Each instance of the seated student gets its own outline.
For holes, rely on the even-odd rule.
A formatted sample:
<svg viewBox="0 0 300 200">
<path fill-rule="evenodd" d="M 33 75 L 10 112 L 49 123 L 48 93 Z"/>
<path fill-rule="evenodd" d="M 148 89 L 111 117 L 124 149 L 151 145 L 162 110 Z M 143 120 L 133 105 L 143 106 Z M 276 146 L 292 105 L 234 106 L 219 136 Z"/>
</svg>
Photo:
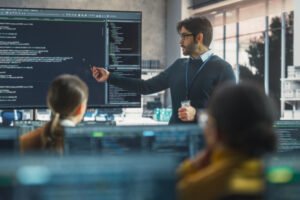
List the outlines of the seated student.
<svg viewBox="0 0 300 200">
<path fill-rule="evenodd" d="M 264 186 L 261 156 L 266 153 L 274 151 L 276 147 L 276 137 L 272 127 L 274 114 L 272 108 L 271 103 L 262 90 L 249 83 L 243 83 L 236 85 L 228 83 L 222 86 L 214 93 L 208 106 L 206 120 L 204 130 L 204 134 L 206 141 L 206 149 L 198 154 L 195 158 L 183 162 L 178 170 L 179 180 L 177 186 L 178 195 L 180 200 L 192 200 L 201 199 L 205 200 L 218 199 L 262 199 Z M 199 122 L 202 122 L 200 117 Z"/>
<path fill-rule="evenodd" d="M 86 106 L 88 97 L 88 88 L 86 84 L 76 76 L 72 75 L 60 75 L 53 81 L 49 89 L 47 97 L 47 101 L 48 105 L 52 112 L 52 119 L 44 126 L 25 134 L 20 137 L 20 146 L 21 152 L 26 152 L 41 151 L 41 150 L 53 152 L 62 153 L 64 145 L 63 130 L 63 126 L 74 126 L 81 121 L 83 117 L 86 110 Z"/>
</svg>

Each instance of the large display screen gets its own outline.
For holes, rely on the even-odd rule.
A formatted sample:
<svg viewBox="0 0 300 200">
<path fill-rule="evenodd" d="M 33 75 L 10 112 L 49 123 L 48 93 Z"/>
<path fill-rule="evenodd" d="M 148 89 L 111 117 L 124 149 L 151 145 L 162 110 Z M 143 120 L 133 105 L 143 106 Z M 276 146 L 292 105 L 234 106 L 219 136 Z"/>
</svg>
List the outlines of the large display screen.
<svg viewBox="0 0 300 200">
<path fill-rule="evenodd" d="M 0 8 L 0 108 L 46 108 L 46 97 L 49 85 L 54 78 L 61 74 L 74 74 L 78 76 L 87 83 L 90 91 L 90 95 L 88 105 L 90 108 L 109 107 L 140 107 L 141 101 L 141 97 L 137 94 L 106 83 L 97 83 L 92 76 L 90 68 L 93 66 L 101 66 L 111 71 L 128 77 L 141 78 L 141 12 L 98 11 L 84 10 L 75 10 L 23 8 Z"/>
</svg>

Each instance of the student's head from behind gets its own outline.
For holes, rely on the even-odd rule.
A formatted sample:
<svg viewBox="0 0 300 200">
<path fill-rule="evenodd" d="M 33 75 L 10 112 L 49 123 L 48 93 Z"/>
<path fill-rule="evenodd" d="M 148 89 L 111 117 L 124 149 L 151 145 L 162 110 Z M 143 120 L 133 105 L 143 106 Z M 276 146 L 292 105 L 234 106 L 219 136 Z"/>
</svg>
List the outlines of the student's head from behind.
<svg viewBox="0 0 300 200">
<path fill-rule="evenodd" d="M 178 22 L 177 26 L 177 30 L 181 37 L 180 44 L 182 48 L 184 56 L 185 55 L 191 55 L 193 52 L 198 51 L 202 52 L 203 51 L 208 49 L 212 40 L 213 34 L 213 30 L 212 26 L 210 22 L 207 18 L 201 17 L 191 17 Z"/>
<path fill-rule="evenodd" d="M 47 100 L 48 105 L 54 115 L 58 115 L 60 119 L 70 119 L 76 123 L 80 122 L 86 110 L 86 106 L 88 98 L 88 87 L 81 79 L 74 75 L 65 74 L 59 76 L 54 80 L 50 86 L 48 93 Z"/>
<path fill-rule="evenodd" d="M 270 100 L 265 94 L 262 89 L 252 83 L 243 83 L 236 85 L 233 83 L 227 83 L 217 89 L 212 96 L 207 110 L 208 120 L 205 129 L 205 135 L 208 148 L 213 148 L 217 146 L 223 146 L 230 149 L 252 157 L 258 157 L 266 153 L 271 152 L 276 149 L 276 137 L 273 129 L 274 109 Z"/>
<path fill-rule="evenodd" d="M 51 121 L 47 125 L 43 137 L 43 143 L 44 149 L 53 150 L 57 152 L 63 152 L 63 145 L 64 141 L 63 136 L 63 128 L 61 124 L 63 120 L 67 120 L 75 125 L 81 121 L 84 115 L 86 108 L 88 97 L 88 88 L 86 84 L 79 78 L 77 76 L 64 74 L 59 76 L 52 82 L 48 91 L 47 100 L 48 105 L 52 112 L 52 117 Z"/>
</svg>

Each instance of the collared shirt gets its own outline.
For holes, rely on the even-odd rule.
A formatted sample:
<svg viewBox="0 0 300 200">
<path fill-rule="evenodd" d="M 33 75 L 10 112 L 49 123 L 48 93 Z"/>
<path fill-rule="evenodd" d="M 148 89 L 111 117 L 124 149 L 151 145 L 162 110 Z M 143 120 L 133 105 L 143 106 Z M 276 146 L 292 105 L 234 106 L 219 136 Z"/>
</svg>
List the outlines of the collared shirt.
<svg viewBox="0 0 300 200">
<path fill-rule="evenodd" d="M 212 50 L 209 50 L 204 53 L 195 58 L 191 57 L 190 58 L 190 59 L 195 60 L 201 59 L 204 63 L 213 53 Z"/>
<path fill-rule="evenodd" d="M 71 127 L 75 127 L 76 125 L 74 122 L 69 119 L 65 119 L 60 121 L 61 126 Z"/>
</svg>

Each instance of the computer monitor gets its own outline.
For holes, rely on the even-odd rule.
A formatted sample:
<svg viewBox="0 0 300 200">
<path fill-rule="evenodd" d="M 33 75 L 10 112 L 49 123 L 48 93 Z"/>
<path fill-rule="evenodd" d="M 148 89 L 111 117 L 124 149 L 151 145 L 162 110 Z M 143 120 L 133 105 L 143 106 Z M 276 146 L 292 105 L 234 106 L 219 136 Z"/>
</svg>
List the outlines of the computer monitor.
<svg viewBox="0 0 300 200">
<path fill-rule="evenodd" d="M 92 200 L 97 200 L 101 199 L 108 200 L 156 200 L 160 199 L 167 200 L 175 200 L 175 171 L 178 165 L 178 161 L 176 157 L 172 156 L 154 155 L 143 154 L 141 155 L 93 156 L 67 156 L 58 158 L 57 156 L 11 157 L 1 158 L 0 167 L 0 177 L 1 181 L 0 188 L 0 199 L 13 200 L 21 199 L 26 200 L 38 199 L 39 200 L 64 200 L 68 199 L 77 200 L 85 199 Z"/>
<path fill-rule="evenodd" d="M 124 107 L 140 107 L 141 103 L 141 96 L 137 94 L 106 83 L 97 83 L 92 76 L 91 71 L 91 66 L 101 66 L 115 73 L 128 77 L 137 78 L 141 78 L 141 26 L 142 16 L 141 12 L 84 10 L 50 9 L 26 8 L 0 8 L 0 67 L 1 71 L 0 84 L 0 109 L 11 108 L 46 108 L 46 96 L 50 82 L 57 76 L 65 73 L 78 75 L 81 79 L 85 81 L 89 88 L 90 96 L 88 103 L 88 107 L 94 108 L 101 107 L 111 108 Z"/>
<path fill-rule="evenodd" d="M 300 159 L 299 161 L 300 153 L 298 152 L 284 152 L 284 153 L 272 155 L 265 160 L 265 164 L 266 168 L 265 167 L 266 187 L 266 197 L 263 199 L 270 200 L 298 200 L 300 197 Z"/>
<path fill-rule="evenodd" d="M 98 154 L 107 154 L 111 155 L 116 154 L 123 154 L 137 152 L 150 152 L 160 154 L 179 155 L 182 159 L 194 156 L 204 145 L 202 130 L 196 125 L 178 125 L 176 126 L 127 126 L 105 127 L 95 126 L 77 127 L 65 128 L 65 147 L 64 145 L 65 154 L 89 154 L 93 153 Z"/>
<path fill-rule="evenodd" d="M 300 121 L 298 120 L 282 120 L 280 121 L 276 121 L 274 124 L 275 131 L 277 134 L 278 145 L 277 149 L 277 153 L 290 152 L 299 152 L 300 154 Z"/>
<path fill-rule="evenodd" d="M 300 121 L 296 120 L 282 120 L 274 122 L 274 126 L 275 132 L 277 133 L 277 137 L 278 143 L 277 152 L 273 154 L 268 156 L 265 160 L 266 194 L 265 199 L 270 200 L 279 200 L 283 199 L 294 200 L 299 199 L 300 195 L 300 178 L 300 164 L 299 160 L 300 154 Z"/>
<path fill-rule="evenodd" d="M 13 153 L 14 154 L 19 152 L 19 129 L 14 127 L 0 127 L 0 154 L 9 154 Z"/>
</svg>

